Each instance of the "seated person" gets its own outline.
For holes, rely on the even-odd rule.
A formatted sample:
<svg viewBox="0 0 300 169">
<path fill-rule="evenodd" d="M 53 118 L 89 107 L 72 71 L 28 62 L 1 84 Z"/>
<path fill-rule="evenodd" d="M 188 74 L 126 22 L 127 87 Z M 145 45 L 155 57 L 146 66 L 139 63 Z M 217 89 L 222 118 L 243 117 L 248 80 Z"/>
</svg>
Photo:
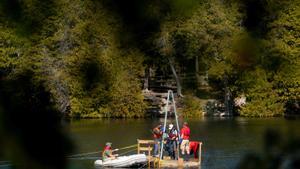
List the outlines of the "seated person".
<svg viewBox="0 0 300 169">
<path fill-rule="evenodd" d="M 116 159 L 116 156 L 117 158 L 118 154 L 113 155 L 113 152 L 118 150 L 119 149 L 112 150 L 112 146 L 111 148 L 112 143 L 108 142 L 107 142 L 102 154 L 102 160 L 104 161 Z"/>
</svg>

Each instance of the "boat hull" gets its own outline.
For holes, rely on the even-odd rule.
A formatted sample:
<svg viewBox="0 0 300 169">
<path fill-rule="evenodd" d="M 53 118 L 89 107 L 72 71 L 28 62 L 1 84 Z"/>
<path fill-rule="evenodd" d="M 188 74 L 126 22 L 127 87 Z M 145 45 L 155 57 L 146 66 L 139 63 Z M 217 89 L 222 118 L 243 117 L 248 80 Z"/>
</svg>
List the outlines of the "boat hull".
<svg viewBox="0 0 300 169">
<path fill-rule="evenodd" d="M 95 166 L 104 167 L 109 167 L 120 168 L 136 166 L 141 164 L 145 164 L 147 162 L 147 158 L 145 154 L 137 154 L 133 155 L 127 156 L 122 156 L 117 158 L 113 160 L 108 160 L 103 162 L 102 160 L 97 160 L 94 162 Z"/>
</svg>

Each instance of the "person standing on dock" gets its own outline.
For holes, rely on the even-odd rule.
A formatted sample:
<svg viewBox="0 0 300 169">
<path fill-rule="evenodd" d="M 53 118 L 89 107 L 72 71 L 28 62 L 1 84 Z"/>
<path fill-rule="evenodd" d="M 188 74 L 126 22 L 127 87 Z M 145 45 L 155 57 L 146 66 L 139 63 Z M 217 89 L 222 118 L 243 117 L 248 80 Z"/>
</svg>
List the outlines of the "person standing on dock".
<svg viewBox="0 0 300 169">
<path fill-rule="evenodd" d="M 167 144 L 169 156 L 172 158 L 170 159 L 174 159 L 176 158 L 175 153 L 177 145 L 178 137 L 178 132 L 172 123 L 170 123 L 169 126 L 168 137 Z"/>
<path fill-rule="evenodd" d="M 183 156 L 185 153 L 186 152 L 189 156 L 190 152 L 189 145 L 190 132 L 190 128 L 188 127 L 188 123 L 186 122 L 184 122 L 183 127 L 181 130 L 181 133 L 180 131 L 182 140 L 180 147 L 180 148 Z"/>
<path fill-rule="evenodd" d="M 154 149 L 153 156 L 156 156 L 154 157 L 158 156 L 159 148 L 160 148 L 160 144 L 163 132 L 162 129 L 162 125 L 160 124 L 154 128 L 153 131 L 153 135 L 155 144 L 154 145 Z"/>
</svg>

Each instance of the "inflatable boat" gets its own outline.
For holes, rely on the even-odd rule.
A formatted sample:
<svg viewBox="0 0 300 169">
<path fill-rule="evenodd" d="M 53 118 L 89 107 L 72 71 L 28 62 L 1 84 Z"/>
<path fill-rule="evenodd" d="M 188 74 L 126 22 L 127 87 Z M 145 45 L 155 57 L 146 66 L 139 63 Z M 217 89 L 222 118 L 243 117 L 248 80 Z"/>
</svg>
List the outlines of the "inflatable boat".
<svg viewBox="0 0 300 169">
<path fill-rule="evenodd" d="M 133 155 L 127 156 L 122 156 L 115 158 L 117 159 L 104 161 L 100 160 L 96 160 L 94 163 L 96 167 L 111 167 L 118 168 L 129 167 L 138 166 L 146 163 L 147 162 L 147 158 L 145 154 L 137 154 Z"/>
</svg>

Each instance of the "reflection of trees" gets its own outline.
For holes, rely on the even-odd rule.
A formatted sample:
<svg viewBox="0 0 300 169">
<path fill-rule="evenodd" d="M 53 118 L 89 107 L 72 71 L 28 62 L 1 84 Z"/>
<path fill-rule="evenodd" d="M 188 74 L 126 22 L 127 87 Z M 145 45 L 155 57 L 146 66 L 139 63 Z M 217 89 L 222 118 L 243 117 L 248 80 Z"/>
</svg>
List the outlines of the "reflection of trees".
<svg viewBox="0 0 300 169">
<path fill-rule="evenodd" d="M 285 138 L 276 131 L 268 130 L 265 134 L 265 142 L 263 154 L 253 153 L 245 155 L 239 164 L 237 168 L 240 169 L 296 169 L 300 168 L 300 139 L 291 137 Z"/>
</svg>

